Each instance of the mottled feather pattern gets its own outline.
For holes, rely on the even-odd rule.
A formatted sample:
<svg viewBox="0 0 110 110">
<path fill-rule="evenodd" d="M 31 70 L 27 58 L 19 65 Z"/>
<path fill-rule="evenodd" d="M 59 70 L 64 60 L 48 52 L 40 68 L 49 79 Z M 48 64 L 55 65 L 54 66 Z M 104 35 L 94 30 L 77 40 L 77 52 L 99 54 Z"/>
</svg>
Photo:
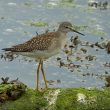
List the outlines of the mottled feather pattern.
<svg viewBox="0 0 110 110">
<path fill-rule="evenodd" d="M 7 48 L 3 49 L 6 51 L 19 52 L 29 52 L 38 50 L 43 51 L 44 50 L 48 50 L 49 46 L 50 48 L 52 43 L 58 36 L 58 33 L 54 32 L 49 32 L 51 33 L 43 34 L 39 35 L 34 37 L 28 41 L 22 44 L 17 45 L 13 46 L 11 47 L 13 48 Z"/>
</svg>

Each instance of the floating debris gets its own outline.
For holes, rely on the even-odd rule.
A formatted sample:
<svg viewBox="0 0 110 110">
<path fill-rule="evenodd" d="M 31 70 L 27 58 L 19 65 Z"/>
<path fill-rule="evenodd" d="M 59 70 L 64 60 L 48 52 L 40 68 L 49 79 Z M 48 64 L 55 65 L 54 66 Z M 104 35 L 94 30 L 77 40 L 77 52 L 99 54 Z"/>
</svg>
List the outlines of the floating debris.
<svg viewBox="0 0 110 110">
<path fill-rule="evenodd" d="M 65 54 L 71 54 L 71 50 L 70 52 L 67 48 L 65 51 L 64 49 Z"/>
<path fill-rule="evenodd" d="M 110 61 L 109 63 L 107 62 L 103 65 L 106 67 L 110 67 Z"/>
<path fill-rule="evenodd" d="M 39 35 L 37 31 L 36 32 L 37 37 Z"/>
<path fill-rule="evenodd" d="M 12 52 L 8 52 L 8 53 L 1 54 L 0 57 L 0 58 L 5 60 L 5 61 L 9 60 L 7 61 L 12 61 L 19 56 L 16 55 L 15 57 Z"/>
<path fill-rule="evenodd" d="M 88 6 L 98 8 L 102 10 L 103 8 L 103 10 L 108 8 L 108 1 L 103 1 L 105 2 L 99 1 L 93 1 L 95 0 L 91 1 L 93 0 L 89 1 Z"/>
<path fill-rule="evenodd" d="M 106 36 L 106 32 L 105 32 L 101 30 L 95 29 L 97 30 L 90 30 L 90 33 L 95 35 L 98 36 Z"/>
<path fill-rule="evenodd" d="M 1 84 L 8 84 L 9 77 L 3 78 L 4 77 L 1 78 L 2 82 Z"/>
<path fill-rule="evenodd" d="M 23 4 L 28 7 L 32 7 L 33 4 L 31 2 L 27 2 Z"/>
<path fill-rule="evenodd" d="M 81 67 L 81 65 L 77 65 L 73 63 L 69 63 L 71 64 L 68 64 L 68 70 L 69 68 L 72 73 L 76 67 L 77 68 Z"/>
<path fill-rule="evenodd" d="M 88 28 L 88 26 L 87 25 L 83 25 L 77 26 L 78 25 L 73 25 L 76 31 L 77 30 L 84 30 Z"/>
<path fill-rule="evenodd" d="M 46 82 L 50 85 L 54 85 L 52 84 L 56 81 L 52 80 L 47 80 Z"/>
<path fill-rule="evenodd" d="M 76 61 L 81 61 L 82 58 L 78 56 L 76 57 Z"/>
<path fill-rule="evenodd" d="M 17 58 L 18 58 L 19 55 L 16 55 L 11 52 L 6 53 L 2 54 L 1 53 L 0 58 L 5 60 L 6 61 L 12 61 Z M 27 58 L 25 57 L 21 57 L 23 58 L 18 61 L 24 60 L 25 61 L 32 62 L 34 60 L 32 59 Z"/>
<path fill-rule="evenodd" d="M 57 80 L 57 83 L 61 83 L 61 80 Z"/>
<path fill-rule="evenodd" d="M 59 80 L 47 80 L 47 82 L 49 85 L 53 85 L 59 83 L 61 83 L 61 80 L 57 79 Z"/>
<path fill-rule="evenodd" d="M 60 68 L 65 65 L 64 62 L 60 61 Z"/>
<path fill-rule="evenodd" d="M 49 31 L 49 29 L 47 29 L 46 28 L 45 33 L 48 33 Z"/>
<path fill-rule="evenodd" d="M 84 52 L 82 53 L 87 53 L 87 49 L 82 48 L 80 50 Z"/>
<path fill-rule="evenodd" d="M 0 19 L 3 19 L 1 20 L 5 19 L 5 17 L 1 17 Z"/>
<path fill-rule="evenodd" d="M 57 61 L 61 60 L 61 58 L 59 57 L 57 57 Z"/>
<path fill-rule="evenodd" d="M 85 59 L 87 59 L 89 61 L 95 60 L 93 59 L 97 57 L 90 55 L 86 56 Z"/>
<path fill-rule="evenodd" d="M 105 73 L 105 74 L 109 74 L 106 70 Z"/>
<path fill-rule="evenodd" d="M 39 27 L 43 27 L 48 26 L 48 23 L 43 21 L 26 21 L 25 24 L 29 24 L 31 26 Z"/>
<path fill-rule="evenodd" d="M 107 83 L 105 85 L 106 87 L 110 87 L 110 76 L 107 76 L 105 79 Z"/>
<path fill-rule="evenodd" d="M 70 51 L 71 56 L 73 51 L 74 46 L 73 45 L 69 45 Z"/>
<path fill-rule="evenodd" d="M 110 41 L 109 41 L 106 46 L 107 53 L 110 54 Z"/>
<path fill-rule="evenodd" d="M 81 44 L 81 41 L 80 41 L 78 36 L 75 36 L 73 39 L 73 35 L 70 40 L 71 40 L 71 41 L 75 48 L 76 47 L 77 49 L 78 44 Z"/>
<path fill-rule="evenodd" d="M 96 41 L 95 46 L 96 46 L 101 49 L 102 49 L 106 48 L 104 47 L 105 45 L 104 44 L 100 44 L 97 42 Z"/>
</svg>

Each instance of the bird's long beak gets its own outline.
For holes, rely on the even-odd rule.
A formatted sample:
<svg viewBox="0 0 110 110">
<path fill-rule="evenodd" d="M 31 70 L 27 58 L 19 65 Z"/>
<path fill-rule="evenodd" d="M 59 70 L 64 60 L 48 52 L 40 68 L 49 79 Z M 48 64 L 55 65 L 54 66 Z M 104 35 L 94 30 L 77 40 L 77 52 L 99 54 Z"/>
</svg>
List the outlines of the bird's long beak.
<svg viewBox="0 0 110 110">
<path fill-rule="evenodd" d="M 74 27 L 68 27 L 71 31 L 75 32 L 84 36 L 85 36 L 85 35 L 79 32 L 74 29 L 72 28 Z"/>
</svg>

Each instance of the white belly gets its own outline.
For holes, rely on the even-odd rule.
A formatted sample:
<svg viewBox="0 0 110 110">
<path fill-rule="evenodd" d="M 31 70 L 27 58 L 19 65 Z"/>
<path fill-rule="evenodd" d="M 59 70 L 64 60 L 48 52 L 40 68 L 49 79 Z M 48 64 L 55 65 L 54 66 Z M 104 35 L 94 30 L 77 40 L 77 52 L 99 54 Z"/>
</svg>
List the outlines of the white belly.
<svg viewBox="0 0 110 110">
<path fill-rule="evenodd" d="M 21 55 L 33 58 L 37 60 L 38 59 L 46 59 L 59 53 L 60 50 L 57 49 L 51 52 L 46 51 L 42 51 L 30 52 L 16 52 L 15 54 Z"/>
</svg>

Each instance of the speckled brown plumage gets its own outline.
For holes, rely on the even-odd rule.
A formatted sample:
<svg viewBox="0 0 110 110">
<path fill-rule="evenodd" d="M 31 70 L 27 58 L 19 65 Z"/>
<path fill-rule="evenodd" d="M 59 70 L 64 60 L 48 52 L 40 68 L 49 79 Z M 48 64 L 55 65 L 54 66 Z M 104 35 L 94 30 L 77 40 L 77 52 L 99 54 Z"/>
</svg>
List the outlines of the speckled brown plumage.
<svg viewBox="0 0 110 110">
<path fill-rule="evenodd" d="M 39 35 L 35 37 L 34 37 L 28 41 L 22 44 L 17 45 L 13 46 L 10 48 L 5 48 L 2 50 L 14 52 L 20 52 L 18 53 L 23 52 L 36 52 L 38 49 L 38 51 L 42 51 L 46 50 L 51 51 L 51 52 L 55 50 L 56 52 L 56 48 L 62 48 L 63 44 L 64 45 L 66 38 L 65 40 L 66 34 L 67 32 L 72 31 L 76 32 L 82 35 L 83 35 L 83 34 L 72 29 L 72 27 L 71 23 L 67 22 L 62 22 L 59 27 L 57 31 L 55 32 L 51 32 Z"/>
<path fill-rule="evenodd" d="M 51 46 L 52 42 L 53 42 L 58 39 L 56 38 L 59 36 L 58 33 L 54 32 L 49 32 L 51 33 L 43 34 L 39 35 L 34 37 L 28 41 L 22 44 L 17 45 L 13 46 L 11 47 L 13 48 L 4 48 L 5 51 L 18 52 L 31 52 L 36 50 L 40 50 L 41 51 L 46 50 Z"/>
</svg>

